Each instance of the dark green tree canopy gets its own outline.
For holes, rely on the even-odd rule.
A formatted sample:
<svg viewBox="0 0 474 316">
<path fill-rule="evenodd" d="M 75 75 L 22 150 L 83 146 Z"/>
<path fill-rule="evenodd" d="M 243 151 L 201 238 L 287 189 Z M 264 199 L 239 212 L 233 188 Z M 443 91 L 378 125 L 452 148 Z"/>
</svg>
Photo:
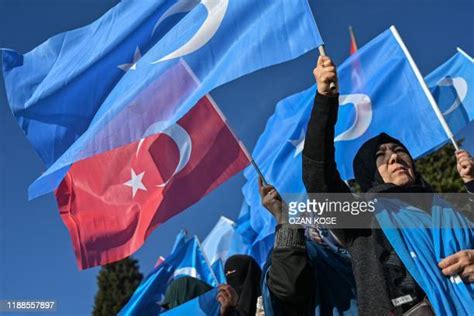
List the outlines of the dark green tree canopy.
<svg viewBox="0 0 474 316">
<path fill-rule="evenodd" d="M 449 143 L 437 151 L 416 161 L 416 166 L 417 170 L 431 186 L 435 192 L 450 193 L 457 193 L 466 192 L 463 182 L 457 170 L 457 162 L 453 146 Z"/>
<path fill-rule="evenodd" d="M 107 316 L 116 315 L 128 301 L 140 283 L 143 277 L 139 270 L 138 260 L 129 257 L 120 261 L 103 266 L 100 271 L 97 277 L 98 289 L 95 299 L 93 311 L 93 316 Z"/>
</svg>

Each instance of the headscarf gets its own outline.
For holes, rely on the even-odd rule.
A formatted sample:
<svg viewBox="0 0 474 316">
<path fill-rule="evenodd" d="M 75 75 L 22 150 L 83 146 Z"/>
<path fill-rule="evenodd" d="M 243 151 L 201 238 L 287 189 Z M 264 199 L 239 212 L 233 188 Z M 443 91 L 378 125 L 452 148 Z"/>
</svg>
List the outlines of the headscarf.
<svg viewBox="0 0 474 316">
<path fill-rule="evenodd" d="M 196 278 L 188 276 L 185 276 L 172 281 L 166 290 L 164 300 L 162 306 L 166 307 L 171 309 L 184 303 L 194 298 L 199 296 L 212 289 L 212 287 L 206 283 Z"/>
<path fill-rule="evenodd" d="M 397 139 L 392 137 L 385 133 L 381 133 L 365 142 L 358 151 L 353 162 L 354 175 L 357 182 L 360 186 L 363 192 L 376 191 L 376 192 L 392 190 L 396 190 L 398 186 L 391 184 L 386 184 L 378 171 L 376 163 L 376 154 L 380 146 L 387 143 L 394 143 L 402 147 L 410 157 L 415 175 L 415 184 L 411 187 L 409 191 L 416 192 L 432 192 L 431 188 L 416 170 L 414 160 L 405 146 Z"/>
<path fill-rule="evenodd" d="M 225 271 L 228 284 L 232 286 L 239 296 L 237 307 L 237 309 L 241 315 L 255 315 L 257 298 L 261 295 L 260 282 L 261 274 L 261 270 L 258 264 L 252 257 L 245 255 L 235 255 L 228 258 L 225 264 Z"/>
</svg>

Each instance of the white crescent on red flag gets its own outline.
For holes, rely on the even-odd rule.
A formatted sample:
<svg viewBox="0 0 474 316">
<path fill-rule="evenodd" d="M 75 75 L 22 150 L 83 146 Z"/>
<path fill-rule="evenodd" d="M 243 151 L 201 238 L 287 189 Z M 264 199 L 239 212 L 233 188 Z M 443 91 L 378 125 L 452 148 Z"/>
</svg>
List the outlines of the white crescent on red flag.
<svg viewBox="0 0 474 316">
<path fill-rule="evenodd" d="M 61 216 L 71 235 L 79 269 L 83 269 L 116 261 L 129 256 L 141 247 L 148 235 L 159 225 L 198 201 L 205 195 L 249 164 L 248 155 L 227 125 L 223 117 L 209 96 L 205 96 L 182 118 L 167 130 L 134 143 L 114 149 L 74 164 L 56 192 L 56 196 Z"/>
</svg>

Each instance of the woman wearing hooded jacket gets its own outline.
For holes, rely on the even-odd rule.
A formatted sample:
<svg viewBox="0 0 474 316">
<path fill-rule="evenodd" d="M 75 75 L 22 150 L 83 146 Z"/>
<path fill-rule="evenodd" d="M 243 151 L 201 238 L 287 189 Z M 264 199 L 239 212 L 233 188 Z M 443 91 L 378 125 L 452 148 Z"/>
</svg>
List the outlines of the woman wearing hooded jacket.
<svg viewBox="0 0 474 316">
<path fill-rule="evenodd" d="M 350 252 L 352 268 L 356 286 L 358 310 L 360 315 L 399 315 L 405 313 L 423 301 L 425 295 L 408 271 L 376 223 L 372 223 L 369 229 L 334 230 L 334 232 L 342 244 Z M 336 67 L 328 57 L 320 57 L 314 72 L 318 90 L 307 131 L 303 153 L 303 180 L 308 192 L 350 193 L 350 190 L 342 180 L 336 168 L 334 152 L 334 128 L 337 120 L 338 104 L 338 89 L 330 89 L 330 82 L 337 83 Z M 275 237 L 275 246 L 271 256 L 272 266 L 268 274 L 267 286 L 278 300 L 285 303 L 310 301 L 314 285 L 312 281 L 314 272 L 308 259 L 305 242 L 304 231 L 288 224 L 278 192 L 270 185 L 266 186 L 260 185 L 260 191 L 264 205 L 278 220 Z M 432 192 L 431 188 L 415 170 L 414 162 L 408 151 L 401 142 L 383 133 L 367 141 L 359 150 L 353 162 L 355 177 L 363 192 L 383 193 L 394 192 L 412 193 Z M 448 257 L 439 263 L 439 267 L 446 276 L 457 274 L 466 282 L 474 282 L 474 250 L 466 249 Z M 474 193 L 474 161 L 464 150 L 456 153 L 458 171 L 465 184 L 467 190 Z M 397 298 L 410 297 L 405 303 L 394 305 Z M 301 310 L 296 303 L 294 314 L 307 314 Z M 420 309 L 421 315 L 429 315 L 430 311 L 426 309 Z"/>
</svg>

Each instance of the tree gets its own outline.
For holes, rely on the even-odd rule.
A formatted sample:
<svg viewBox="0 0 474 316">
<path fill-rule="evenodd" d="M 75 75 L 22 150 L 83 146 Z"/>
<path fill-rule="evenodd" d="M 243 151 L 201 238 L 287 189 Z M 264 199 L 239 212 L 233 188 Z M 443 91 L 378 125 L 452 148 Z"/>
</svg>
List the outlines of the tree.
<svg viewBox="0 0 474 316">
<path fill-rule="evenodd" d="M 457 171 L 456 165 L 457 161 L 454 152 L 454 147 L 449 143 L 437 151 L 416 161 L 416 167 L 418 172 L 423 175 L 423 176 L 431 186 L 435 192 L 452 193 L 457 193 L 466 192 L 463 182 Z"/>
<path fill-rule="evenodd" d="M 97 277 L 98 290 L 95 297 L 93 312 L 93 316 L 105 316 L 116 315 L 128 301 L 140 283 L 143 277 L 139 270 L 138 260 L 129 257 L 120 261 L 103 266 L 100 271 Z"/>
</svg>

